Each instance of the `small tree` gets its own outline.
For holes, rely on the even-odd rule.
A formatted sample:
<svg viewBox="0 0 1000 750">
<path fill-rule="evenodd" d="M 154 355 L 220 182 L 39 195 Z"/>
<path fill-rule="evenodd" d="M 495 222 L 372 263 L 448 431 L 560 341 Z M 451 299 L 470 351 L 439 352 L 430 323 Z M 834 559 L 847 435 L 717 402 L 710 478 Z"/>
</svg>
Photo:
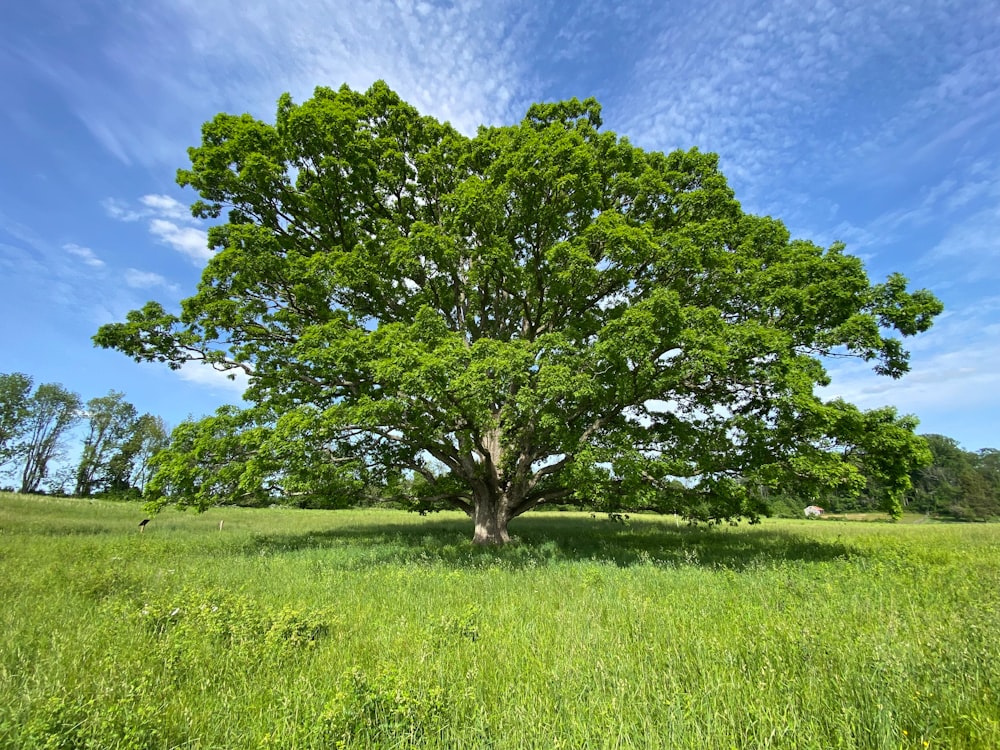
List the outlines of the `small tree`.
<svg viewBox="0 0 1000 750">
<path fill-rule="evenodd" d="M 0 374 L 0 466 L 9 461 L 22 451 L 24 446 L 19 442 L 26 432 L 28 425 L 30 395 L 32 384 L 32 379 L 23 373 Z"/>
<path fill-rule="evenodd" d="M 107 485 L 111 460 L 134 433 L 138 422 L 136 408 L 124 399 L 124 393 L 111 390 L 106 396 L 94 398 L 88 401 L 84 415 L 88 424 L 88 433 L 84 443 L 81 459 L 77 472 L 75 495 L 89 497 L 98 485 Z"/>
<path fill-rule="evenodd" d="M 140 496 L 144 495 L 150 478 L 152 456 L 169 446 L 169 439 L 163 419 L 150 414 L 144 414 L 133 422 L 132 427 L 108 462 L 104 486 L 104 491 L 119 495 L 134 494 Z"/>
<path fill-rule="evenodd" d="M 79 395 L 58 384 L 41 384 L 29 400 L 26 435 L 27 439 L 24 454 L 24 463 L 20 492 L 25 493 L 37 492 L 48 474 L 50 464 L 59 454 L 68 430 L 79 420 L 81 403 Z"/>
<path fill-rule="evenodd" d="M 415 111 L 380 82 L 366 93 L 320 88 L 301 106 L 282 96 L 275 125 L 222 113 L 206 124 L 179 182 L 200 192 L 193 215 L 229 219 L 208 232 L 214 255 L 196 292 L 175 316 L 153 302 L 97 332 L 95 343 L 177 368 L 192 359 L 249 373 L 255 424 L 317 436 L 312 455 L 351 456 L 367 464 L 411 471 L 424 508 L 450 504 L 473 517 L 476 543 L 505 543 L 508 521 L 544 503 L 594 501 L 604 506 L 679 510 L 697 519 L 718 520 L 760 513 L 763 485 L 793 491 L 839 486 L 861 489 L 858 467 L 843 456 L 862 443 L 886 475 L 883 506 L 896 513 L 909 470 L 928 456 L 911 425 L 888 412 L 871 419 L 843 401 L 822 402 L 813 389 L 828 382 L 822 356 L 852 356 L 873 362 L 876 373 L 899 378 L 909 367 L 900 338 L 927 330 L 942 304 L 928 291 L 909 292 L 902 275 L 872 285 L 860 261 L 838 244 L 825 249 L 791 237 L 779 220 L 744 214 L 710 153 L 648 153 L 601 129 L 600 107 L 592 100 L 533 105 L 517 126 L 481 128 L 473 139 Z M 262 488 L 260 473 L 224 482 L 219 490 Z"/>
</svg>

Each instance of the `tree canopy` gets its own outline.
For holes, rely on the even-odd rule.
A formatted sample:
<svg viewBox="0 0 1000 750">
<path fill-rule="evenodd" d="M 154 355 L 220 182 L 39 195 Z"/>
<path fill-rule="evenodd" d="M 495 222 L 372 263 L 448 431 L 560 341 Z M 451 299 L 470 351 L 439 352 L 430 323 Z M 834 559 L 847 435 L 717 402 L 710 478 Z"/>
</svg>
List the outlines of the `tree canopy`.
<svg viewBox="0 0 1000 750">
<path fill-rule="evenodd" d="M 912 434 L 916 421 L 887 409 L 865 413 L 840 400 L 823 402 L 814 391 L 828 381 L 823 358 L 848 356 L 870 361 L 876 372 L 896 379 L 909 369 L 902 338 L 927 330 L 942 304 L 927 290 L 911 291 L 898 273 L 877 284 L 841 243 L 825 248 L 791 236 L 780 220 L 744 213 L 719 168 L 717 156 L 696 150 L 650 153 L 601 128 L 600 106 L 592 100 L 533 105 L 517 126 L 481 127 L 473 138 L 416 111 L 381 82 L 365 92 L 320 88 L 302 105 L 282 95 L 274 124 L 222 113 L 206 124 L 177 182 L 199 192 L 193 215 L 224 220 L 208 232 L 213 255 L 195 292 L 176 315 L 154 302 L 99 330 L 94 341 L 143 361 L 162 361 L 175 368 L 193 359 L 249 374 L 248 409 L 232 448 L 250 452 L 245 474 L 221 484 L 258 488 L 298 482 L 308 466 L 318 475 L 404 471 L 420 507 L 456 506 L 474 518 L 476 542 L 506 542 L 508 521 L 540 504 L 586 502 L 609 508 L 650 508 L 715 521 L 760 513 L 762 488 L 779 486 L 809 495 L 829 486 L 861 490 L 861 463 L 881 481 L 886 509 L 896 512 L 911 469 L 930 458 L 925 445 Z M 190 451 L 186 484 L 176 474 L 178 502 L 189 502 L 212 478 Z"/>
<path fill-rule="evenodd" d="M 56 383 L 46 383 L 38 386 L 27 402 L 24 433 L 28 437 L 23 447 L 24 466 L 22 471 L 20 492 L 25 493 L 37 492 L 49 473 L 50 465 L 61 453 L 68 432 L 80 418 L 81 401 L 79 395 Z"/>
<path fill-rule="evenodd" d="M 0 466 L 23 450 L 23 446 L 18 442 L 28 428 L 29 406 L 32 378 L 22 373 L 0 373 Z"/>
<path fill-rule="evenodd" d="M 938 434 L 923 435 L 934 458 L 931 464 L 917 469 L 913 474 L 909 507 L 915 510 L 949 516 L 957 520 L 986 520 L 1000 517 L 1000 451 L 986 448 L 976 452 L 964 451 L 955 440 Z"/>
<path fill-rule="evenodd" d="M 83 415 L 87 422 L 88 432 L 84 441 L 81 459 L 77 469 L 75 495 L 89 497 L 97 487 L 107 485 L 108 481 L 107 474 L 111 458 L 136 430 L 138 416 L 135 407 L 124 399 L 126 394 L 112 390 L 106 396 L 89 399 Z"/>
</svg>

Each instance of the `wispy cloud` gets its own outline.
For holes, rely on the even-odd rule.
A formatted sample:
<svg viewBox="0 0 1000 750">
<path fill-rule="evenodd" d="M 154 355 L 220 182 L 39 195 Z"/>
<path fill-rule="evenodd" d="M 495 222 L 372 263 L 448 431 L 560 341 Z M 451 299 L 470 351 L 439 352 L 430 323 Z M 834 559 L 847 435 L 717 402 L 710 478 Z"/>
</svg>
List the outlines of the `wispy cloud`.
<svg viewBox="0 0 1000 750">
<path fill-rule="evenodd" d="M 911 230 L 926 227 L 946 219 L 950 225 L 961 223 L 964 214 L 995 202 L 1000 202 L 1000 165 L 988 159 L 979 159 L 969 163 L 957 162 L 937 181 L 924 186 L 902 205 L 881 214 L 867 224 L 866 229 L 878 241 L 890 241 Z"/>
<path fill-rule="evenodd" d="M 135 208 L 123 201 L 113 198 L 105 199 L 102 204 L 109 216 L 120 221 L 131 222 L 148 220 L 149 231 L 159 242 L 168 246 L 181 253 L 197 263 L 202 264 L 212 257 L 214 253 L 208 246 L 207 233 L 191 215 L 184 204 L 169 196 L 157 194 L 147 194 L 138 199 L 143 208 Z"/>
<path fill-rule="evenodd" d="M 5 289 L 7 301 L 14 300 L 23 310 L 42 303 L 47 316 L 56 308 L 61 308 L 68 316 L 61 326 L 74 326 L 82 320 L 97 325 L 121 318 L 125 311 L 135 306 L 135 301 L 121 286 L 110 281 L 112 276 L 106 263 L 89 248 L 75 243 L 54 244 L 44 239 L 31 228 L 8 219 L 0 212 L 0 228 L 15 239 L 15 243 L 0 243 L 0 267 L 9 272 L 10 277 L 18 279 L 18 287 Z M 45 290 L 39 295 L 36 290 Z"/>
<path fill-rule="evenodd" d="M 829 368 L 833 384 L 820 391 L 825 398 L 840 396 L 851 402 L 867 408 L 888 405 L 895 405 L 904 413 L 921 413 L 933 410 L 979 410 L 1000 404 L 1000 349 L 997 345 L 997 325 L 993 323 L 1000 308 L 1000 297 L 988 297 L 975 300 L 969 307 L 944 314 L 930 331 L 906 343 L 912 354 L 910 372 L 897 381 L 871 373 L 870 366 L 857 362 L 839 362 Z"/>
<path fill-rule="evenodd" d="M 106 212 L 110 217 L 120 221 L 129 222 L 133 222 L 150 216 L 151 212 L 147 209 L 134 209 L 130 207 L 124 202 L 118 199 L 112 198 L 107 198 L 102 201 L 102 205 Z"/>
<path fill-rule="evenodd" d="M 105 266 L 105 262 L 98 257 L 90 248 L 84 247 L 73 243 L 63 244 L 63 249 L 68 253 L 76 257 L 86 265 L 95 268 L 101 268 Z"/>
<path fill-rule="evenodd" d="M 180 378 L 188 382 L 219 392 L 226 394 L 233 398 L 233 402 L 244 393 L 248 385 L 247 376 L 240 369 L 227 373 L 221 372 L 206 364 L 195 362 L 188 362 L 176 371 Z"/>
<path fill-rule="evenodd" d="M 199 125 L 218 111 L 249 111 L 259 117 L 273 118 L 276 98 L 286 90 L 301 101 L 318 85 L 338 86 L 344 82 L 361 89 L 382 78 L 418 107 L 471 133 L 479 124 L 499 121 L 531 100 L 524 86 L 530 61 L 524 54 L 541 34 L 537 5 L 519 0 L 458 0 L 449 3 L 378 0 L 362 4 L 289 0 L 278 6 L 264 0 L 235 3 L 152 0 L 146 4 L 120 5 L 110 12 L 93 9 L 87 13 L 93 33 L 86 60 L 56 59 L 24 42 L 16 50 L 31 68 L 62 93 L 76 117 L 99 143 L 123 163 L 178 166 L 184 159 L 184 149 L 197 141 Z M 147 106 L 135 108 L 138 99 Z"/>
<path fill-rule="evenodd" d="M 127 286 L 137 289 L 146 289 L 150 288 L 161 287 L 170 291 L 175 292 L 179 289 L 176 285 L 170 282 L 163 276 L 154 272 L 143 271 L 133 268 L 128 268 L 124 274 L 124 280 Z"/>
<path fill-rule="evenodd" d="M 965 220 L 950 227 L 939 242 L 921 258 L 920 265 L 937 269 L 942 273 L 938 285 L 952 285 L 959 282 L 974 282 L 1000 278 L 1000 203 L 974 214 Z"/>
<path fill-rule="evenodd" d="M 8 278 L 27 277 L 36 277 L 46 272 L 46 266 L 36 257 L 22 246 L 0 242 L 0 268 L 4 269 L 4 276 Z"/>
<path fill-rule="evenodd" d="M 204 262 L 211 258 L 214 253 L 207 245 L 207 234 L 204 230 L 188 226 L 179 226 L 175 223 L 164 219 L 153 219 L 149 224 L 150 231 L 158 240 L 187 256 L 195 261 Z"/>
<path fill-rule="evenodd" d="M 751 210 L 787 215 L 803 188 L 814 194 L 817 184 L 848 183 L 864 171 L 893 176 L 923 162 L 917 150 L 933 141 L 957 144 L 977 121 L 983 126 L 975 137 L 988 139 L 1000 120 L 1000 103 L 992 95 L 1000 70 L 1000 20 L 994 3 L 981 0 L 960 3 L 920 0 L 904 5 L 888 0 L 850 0 L 833 4 L 822 0 L 729 0 L 693 5 L 649 20 L 659 29 L 655 41 L 642 47 L 627 94 L 614 109 L 640 144 L 664 148 L 696 146 L 721 153 L 724 167 Z M 853 98 L 862 85 L 869 97 L 862 103 Z M 934 55 L 913 55 L 914 49 L 934 49 Z M 816 208 L 813 200 L 800 207 L 804 214 Z"/>
</svg>

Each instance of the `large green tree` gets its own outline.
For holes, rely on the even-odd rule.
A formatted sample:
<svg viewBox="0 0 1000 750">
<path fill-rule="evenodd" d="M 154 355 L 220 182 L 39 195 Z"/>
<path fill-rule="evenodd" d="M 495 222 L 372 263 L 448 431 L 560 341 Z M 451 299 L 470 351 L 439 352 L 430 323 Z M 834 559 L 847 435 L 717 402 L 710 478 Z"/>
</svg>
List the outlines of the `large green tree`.
<svg viewBox="0 0 1000 750">
<path fill-rule="evenodd" d="M 410 471 L 424 503 L 457 506 L 473 518 L 477 543 L 503 543 L 510 520 L 543 503 L 580 501 L 680 511 L 705 520 L 757 515 L 765 485 L 808 492 L 831 486 L 863 487 L 856 456 L 867 453 L 885 474 L 885 507 L 896 510 L 911 466 L 927 459 L 924 444 L 891 413 L 868 417 L 843 401 L 823 402 L 813 388 L 827 382 L 824 356 L 858 356 L 891 378 L 907 372 L 908 356 L 899 339 L 926 330 L 942 306 L 927 290 L 909 292 L 901 275 L 873 285 L 859 260 L 838 244 L 825 248 L 791 237 L 779 220 L 744 213 L 710 153 L 644 151 L 601 127 L 600 107 L 592 100 L 533 105 L 515 127 L 484 127 L 472 138 L 416 111 L 380 82 L 366 92 L 320 88 L 302 105 L 281 97 L 275 124 L 222 113 L 206 124 L 178 183 L 199 191 L 194 216 L 227 219 L 208 232 L 214 255 L 194 296 L 184 300 L 178 316 L 153 302 L 99 331 L 94 341 L 143 361 L 165 361 L 175 368 L 193 359 L 248 373 L 255 421 L 283 434 L 293 428 L 315 436 L 327 454 Z"/>
</svg>

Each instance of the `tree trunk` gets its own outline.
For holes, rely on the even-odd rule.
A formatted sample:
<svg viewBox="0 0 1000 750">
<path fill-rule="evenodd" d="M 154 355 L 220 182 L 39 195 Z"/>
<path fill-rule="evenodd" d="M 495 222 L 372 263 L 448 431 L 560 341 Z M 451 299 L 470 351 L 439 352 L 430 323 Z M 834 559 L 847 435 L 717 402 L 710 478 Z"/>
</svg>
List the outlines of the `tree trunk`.
<svg viewBox="0 0 1000 750">
<path fill-rule="evenodd" d="M 473 543 L 480 545 L 502 545 L 510 541 L 507 529 L 508 518 L 505 505 L 500 498 L 486 496 L 482 497 L 476 496 L 473 517 L 475 527 Z"/>
</svg>

